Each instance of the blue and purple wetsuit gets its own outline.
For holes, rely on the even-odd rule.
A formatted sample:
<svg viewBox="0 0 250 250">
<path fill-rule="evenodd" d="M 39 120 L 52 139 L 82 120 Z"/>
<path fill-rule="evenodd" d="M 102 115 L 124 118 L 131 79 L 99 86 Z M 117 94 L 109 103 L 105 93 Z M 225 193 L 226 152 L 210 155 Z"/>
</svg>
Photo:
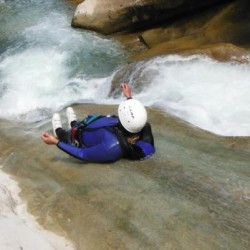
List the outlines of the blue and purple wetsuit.
<svg viewBox="0 0 250 250">
<path fill-rule="evenodd" d="M 135 160 L 142 159 L 150 156 L 155 152 L 154 145 L 153 134 L 152 136 L 151 126 L 147 123 L 143 130 L 139 134 L 139 138 L 134 145 L 128 144 L 126 137 L 119 127 L 119 122 L 118 117 L 114 116 L 109 117 L 105 116 L 102 116 L 89 124 L 84 126 L 78 123 L 74 124 L 72 129 L 66 132 L 66 131 L 60 128 L 56 131 L 59 139 L 60 140 L 57 145 L 60 149 L 72 156 L 85 161 L 98 162 L 112 162 L 124 157 Z M 72 134 L 74 134 L 74 138 L 72 138 Z"/>
</svg>

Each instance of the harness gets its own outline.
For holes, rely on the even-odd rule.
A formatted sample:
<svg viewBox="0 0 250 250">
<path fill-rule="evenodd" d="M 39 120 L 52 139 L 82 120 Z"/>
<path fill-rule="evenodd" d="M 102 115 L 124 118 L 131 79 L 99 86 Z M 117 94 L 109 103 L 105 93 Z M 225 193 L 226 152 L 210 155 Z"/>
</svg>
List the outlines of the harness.
<svg viewBox="0 0 250 250">
<path fill-rule="evenodd" d="M 95 115 L 90 115 L 85 118 L 85 119 L 78 123 L 71 129 L 70 134 L 70 138 L 71 144 L 77 147 L 84 147 L 84 143 L 82 141 L 81 134 L 83 130 L 88 130 L 86 127 L 86 126 L 99 119 L 103 117 L 105 117 L 104 116 L 93 114 Z"/>
</svg>

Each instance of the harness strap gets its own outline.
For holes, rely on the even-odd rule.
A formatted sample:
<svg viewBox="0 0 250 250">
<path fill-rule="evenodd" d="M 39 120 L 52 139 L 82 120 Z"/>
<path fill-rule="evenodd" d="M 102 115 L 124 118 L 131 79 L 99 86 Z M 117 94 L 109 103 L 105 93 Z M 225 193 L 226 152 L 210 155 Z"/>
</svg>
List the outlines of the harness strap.
<svg viewBox="0 0 250 250">
<path fill-rule="evenodd" d="M 75 127 L 71 129 L 71 132 L 70 137 L 72 142 L 74 142 L 76 138 L 75 137 L 77 130 L 77 128 Z"/>
<path fill-rule="evenodd" d="M 83 130 L 86 130 L 86 126 L 90 124 L 98 119 L 102 118 L 104 116 L 93 114 L 95 115 L 90 115 L 83 120 L 84 121 L 79 122 L 76 126 L 72 128 L 70 132 L 70 136 L 71 144 L 77 147 L 82 147 L 84 146 L 84 142 L 83 144 L 81 134 Z"/>
<path fill-rule="evenodd" d="M 84 128 L 84 126 L 77 126 L 79 127 L 75 127 L 71 129 L 70 134 L 71 144 L 75 146 L 81 148 L 79 147 L 84 147 L 84 144 L 82 140 L 81 134 Z"/>
</svg>

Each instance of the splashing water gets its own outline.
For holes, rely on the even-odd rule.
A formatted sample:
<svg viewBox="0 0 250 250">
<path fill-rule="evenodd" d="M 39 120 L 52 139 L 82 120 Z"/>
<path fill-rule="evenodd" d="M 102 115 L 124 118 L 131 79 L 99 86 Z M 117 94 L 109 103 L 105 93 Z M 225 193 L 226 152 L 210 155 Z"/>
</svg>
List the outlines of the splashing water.
<svg viewBox="0 0 250 250">
<path fill-rule="evenodd" d="M 36 14 L 41 8 L 42 2 L 38 1 L 34 2 L 24 1 L 17 6 L 18 12 L 17 18 L 21 18 L 23 22 L 18 22 L 18 30 L 13 22 L 11 26 L 7 19 L 2 21 L 8 26 L 2 26 L 0 31 L 4 34 L 0 48 L 0 96 L 0 117 L 10 119 L 22 118 L 29 120 L 31 116 L 26 114 L 32 113 L 32 120 L 42 119 L 45 110 L 50 110 L 49 115 L 53 112 L 72 103 L 81 102 L 108 103 L 118 103 L 120 98 L 116 100 L 108 98 L 112 76 L 117 69 L 125 63 L 124 51 L 114 42 L 90 32 L 75 30 L 70 27 L 70 21 L 67 16 L 72 10 L 63 8 L 55 1 L 50 0 L 45 6 L 45 10 L 38 15 L 33 15 L 29 18 L 25 14 L 27 8 L 31 8 Z M 134 96 L 149 106 L 153 106 L 178 117 L 194 125 L 217 134 L 227 136 L 250 136 L 250 81 L 249 64 L 221 63 L 199 56 L 182 57 L 178 56 L 165 56 L 138 63 L 130 74 L 130 82 L 134 89 Z M 12 14 L 13 8 L 4 9 L 6 16 Z"/>
<path fill-rule="evenodd" d="M 103 84 L 109 84 L 106 80 L 112 73 L 126 58 L 122 49 L 118 44 L 109 39 L 103 38 L 94 33 L 72 29 L 67 14 L 70 10 L 64 10 L 57 2 L 51 0 L 44 6 L 43 2 L 35 2 L 25 1 L 22 3 L 11 6 L 7 5 L 3 10 L 5 17 L 2 21 L 8 25 L 8 17 L 14 10 L 11 8 L 15 8 L 23 22 L 19 22 L 20 30 L 12 31 L 16 29 L 14 24 L 1 27 L 0 30 L 3 34 L 2 41 L 0 48 L 0 74 L 0 117 L 10 119 L 16 119 L 22 117 L 31 112 L 35 113 L 33 120 L 37 120 L 41 119 L 41 113 L 47 109 L 54 111 L 59 109 L 68 103 L 72 103 L 81 100 L 89 102 L 108 93 L 109 85 L 104 87 Z M 31 8 L 35 14 L 38 10 L 46 8 L 38 15 L 32 15 L 29 19 L 25 13 L 27 13 L 27 8 Z"/>
<path fill-rule="evenodd" d="M 141 79 L 145 87 L 137 97 L 148 105 L 157 107 L 182 119 L 194 125 L 217 134 L 222 135 L 245 136 L 250 135 L 250 102 L 249 98 L 250 92 L 250 64 L 221 63 L 204 57 L 198 56 L 183 57 L 177 56 L 170 56 L 166 57 L 161 57 L 148 61 L 142 65 L 140 67 L 130 80 L 132 83 L 136 79 Z"/>
</svg>

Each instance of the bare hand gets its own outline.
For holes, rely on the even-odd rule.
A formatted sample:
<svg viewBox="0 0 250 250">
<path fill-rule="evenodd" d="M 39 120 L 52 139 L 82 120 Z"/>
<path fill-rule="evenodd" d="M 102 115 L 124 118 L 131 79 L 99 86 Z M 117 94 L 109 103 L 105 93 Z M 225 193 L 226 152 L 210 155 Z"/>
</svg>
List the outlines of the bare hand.
<svg viewBox="0 0 250 250">
<path fill-rule="evenodd" d="M 132 97 L 132 91 L 130 87 L 127 83 L 122 83 L 121 85 L 123 93 L 127 98 Z"/>
<path fill-rule="evenodd" d="M 51 134 L 47 132 L 44 132 L 41 137 L 44 142 L 49 145 L 56 145 L 59 141 L 58 139 Z"/>
</svg>

